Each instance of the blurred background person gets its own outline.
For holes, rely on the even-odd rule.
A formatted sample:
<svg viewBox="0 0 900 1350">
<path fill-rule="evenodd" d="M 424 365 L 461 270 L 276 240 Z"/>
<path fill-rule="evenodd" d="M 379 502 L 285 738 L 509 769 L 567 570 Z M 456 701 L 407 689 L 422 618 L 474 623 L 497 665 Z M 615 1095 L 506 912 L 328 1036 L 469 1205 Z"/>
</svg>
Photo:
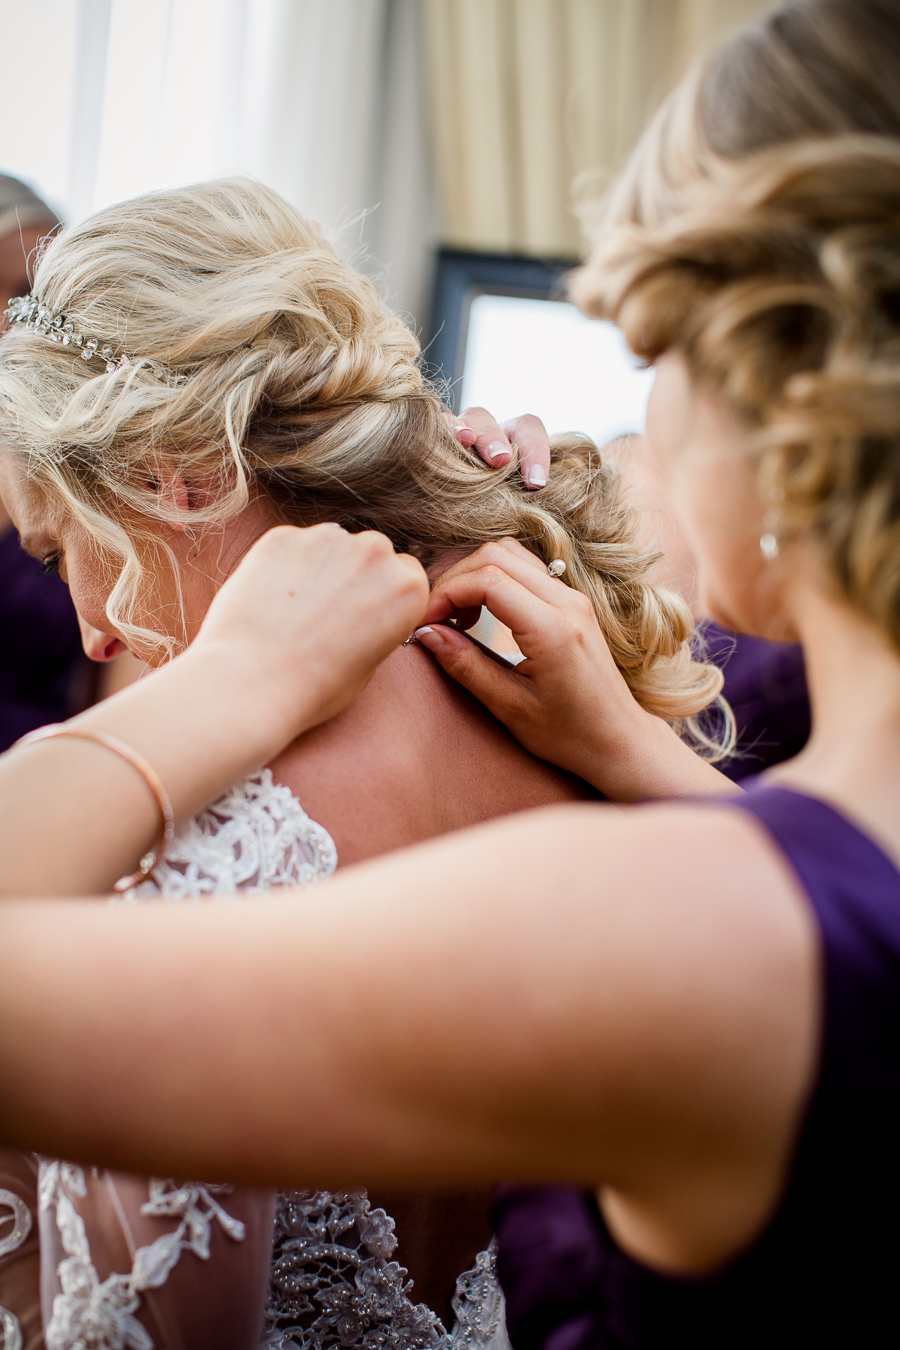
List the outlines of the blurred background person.
<svg viewBox="0 0 900 1350">
<path fill-rule="evenodd" d="M 111 653 L 112 661 L 101 668 L 86 659 L 78 620 L 66 586 L 55 574 L 47 573 L 22 550 L 5 508 L 0 498 L 0 752 L 34 728 L 67 718 L 136 677 L 143 666 L 128 653 Z M 30 293 L 34 256 L 43 240 L 61 223 L 53 209 L 21 180 L 0 174 L 0 313 L 4 312 L 10 298 Z M 7 320 L 3 317 L 0 331 L 5 331 Z"/>
<path fill-rule="evenodd" d="M 92 689 L 91 672 L 83 652 L 77 618 L 66 587 L 58 577 L 41 575 L 40 566 L 22 551 L 4 507 L 0 501 L 0 726 L 0 749 L 6 749 L 20 737 L 38 726 L 68 718 L 90 702 Z"/>
<path fill-rule="evenodd" d="M 29 293 L 31 286 L 31 269 L 29 260 L 42 239 L 61 223 L 55 212 L 22 181 L 0 173 L 0 300 L 5 308 L 10 298 Z"/>
<path fill-rule="evenodd" d="M 0 499 L 0 721 L 0 751 L 37 726 L 67 718 L 89 702 L 93 691 L 90 669 L 82 649 L 77 618 L 65 585 L 54 575 L 41 576 L 39 566 L 22 551 L 8 515 Z M 41 240 L 61 223 L 53 209 L 20 180 L 0 174 L 0 302 L 4 311 L 11 297 L 28 294 L 31 288 L 31 259 Z"/>
</svg>

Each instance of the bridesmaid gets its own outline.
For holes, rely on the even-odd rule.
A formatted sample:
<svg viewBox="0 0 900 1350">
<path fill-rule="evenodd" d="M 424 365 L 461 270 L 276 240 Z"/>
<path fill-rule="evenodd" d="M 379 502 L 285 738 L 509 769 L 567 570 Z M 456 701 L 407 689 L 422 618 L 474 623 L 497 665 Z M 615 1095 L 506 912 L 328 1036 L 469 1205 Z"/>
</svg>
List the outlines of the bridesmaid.
<svg viewBox="0 0 900 1350">
<path fill-rule="evenodd" d="M 39 725 L 73 715 L 91 701 L 92 685 L 88 664 L 83 654 L 75 611 L 65 587 L 54 577 L 41 578 L 34 562 L 20 549 L 7 512 L 0 500 L 0 629 L 6 637 L 0 646 L 0 751 Z M 10 297 L 25 294 L 31 289 L 30 258 L 42 239 L 60 224 L 54 212 L 20 180 L 0 174 L 0 308 L 5 309 Z M 0 319 L 0 333 L 7 327 L 5 318 Z"/>
<path fill-rule="evenodd" d="M 783 7 L 726 43 L 665 105 L 639 147 L 615 197 L 609 223 L 665 219 L 694 178 L 714 171 L 717 162 L 741 160 L 754 151 L 807 137 L 864 132 L 900 138 L 900 5 L 893 3 L 848 4 L 846 0 L 809 0 Z M 692 1297 L 686 1287 L 654 1280 L 612 1251 L 593 1194 L 567 1188 L 499 1187 L 494 1212 L 511 1339 L 518 1350 L 539 1346 L 608 1344 L 600 1328 L 630 1323 L 632 1333 L 658 1322 L 660 1335 L 673 1334 L 668 1322 Z M 773 723 L 801 751 L 809 733 L 809 704 L 803 673 L 802 648 L 760 641 L 745 631 L 737 635 L 734 653 L 725 665 L 726 691 L 743 738 L 760 768 L 788 757 L 769 743 Z M 448 634 L 436 658 L 475 693 L 487 697 L 496 683 L 490 668 L 479 669 L 476 656 Z M 848 835 L 837 850 L 847 871 L 857 860 L 867 874 L 865 851 Z M 823 893 L 828 889 L 822 862 L 796 860 L 798 869 Z M 725 654 L 732 644 L 715 624 L 709 626 L 710 654 L 717 660 L 717 641 Z M 667 438 L 658 409 L 666 403 L 656 393 L 654 426 L 661 441 Z M 741 778 L 748 772 L 740 758 L 723 768 L 731 778 Z M 783 815 L 801 815 L 799 800 L 782 804 Z M 815 834 L 823 831 L 819 821 L 798 820 Z M 724 612 L 724 623 L 733 625 L 733 612 Z M 760 540 L 771 550 L 776 537 Z M 726 1343 L 737 1344 L 732 1327 Z"/>
</svg>

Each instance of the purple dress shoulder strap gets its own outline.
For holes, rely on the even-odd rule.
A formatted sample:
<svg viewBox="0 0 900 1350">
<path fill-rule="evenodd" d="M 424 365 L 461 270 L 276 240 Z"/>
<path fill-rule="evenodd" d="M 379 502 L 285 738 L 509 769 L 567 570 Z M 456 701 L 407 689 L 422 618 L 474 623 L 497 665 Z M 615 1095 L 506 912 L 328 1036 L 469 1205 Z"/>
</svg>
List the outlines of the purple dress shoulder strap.
<svg viewBox="0 0 900 1350">
<path fill-rule="evenodd" d="M 499 1187 L 494 1215 L 510 1336 L 515 1350 L 673 1350 L 798 1350 L 805 1346 L 891 1347 L 900 1340 L 900 1304 L 896 1292 L 900 1262 L 900 918 L 900 872 L 879 847 L 843 815 L 824 801 L 781 788 L 754 786 L 744 799 L 709 809 L 743 809 L 756 817 L 784 853 L 809 899 L 821 933 L 824 967 L 824 1023 L 819 1074 L 803 1124 L 786 1190 L 775 1217 L 752 1247 L 722 1270 L 701 1279 L 670 1278 L 630 1258 L 615 1243 L 591 1194 L 569 1188 Z"/>
</svg>

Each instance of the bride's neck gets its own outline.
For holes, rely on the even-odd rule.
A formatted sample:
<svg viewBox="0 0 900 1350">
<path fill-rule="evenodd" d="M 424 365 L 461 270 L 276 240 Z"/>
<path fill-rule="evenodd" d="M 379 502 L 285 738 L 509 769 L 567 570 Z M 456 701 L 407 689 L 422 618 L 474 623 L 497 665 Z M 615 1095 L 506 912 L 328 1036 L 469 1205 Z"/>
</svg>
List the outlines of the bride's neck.
<svg viewBox="0 0 900 1350">
<path fill-rule="evenodd" d="M 462 547 L 455 549 L 449 549 L 439 552 L 426 570 L 429 580 L 432 585 L 440 576 L 455 564 L 476 550 L 480 545 L 473 544 L 469 547 Z"/>
</svg>

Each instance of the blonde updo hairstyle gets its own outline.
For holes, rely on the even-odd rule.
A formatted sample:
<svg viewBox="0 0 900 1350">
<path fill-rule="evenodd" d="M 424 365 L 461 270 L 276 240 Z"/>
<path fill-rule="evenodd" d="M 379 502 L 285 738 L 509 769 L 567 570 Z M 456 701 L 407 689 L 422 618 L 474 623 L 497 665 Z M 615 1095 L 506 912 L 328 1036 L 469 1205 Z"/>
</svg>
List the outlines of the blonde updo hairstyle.
<svg viewBox="0 0 900 1350">
<path fill-rule="evenodd" d="M 108 616 L 117 629 L 141 643 L 164 641 L 136 625 L 140 589 L 153 584 L 144 560 L 160 549 L 158 524 L 169 521 L 196 531 L 236 516 L 256 491 L 266 495 L 284 521 L 300 525 L 335 519 L 350 530 L 377 529 L 428 566 L 439 556 L 512 535 L 544 561 L 566 561 L 565 582 L 589 596 L 617 663 L 637 699 L 648 710 L 689 729 L 713 756 L 723 748 L 695 719 L 720 693 L 721 673 L 691 654 L 692 617 L 680 598 L 648 578 L 654 557 L 636 541 L 636 520 L 612 464 L 582 435 L 555 438 L 550 485 L 538 495 L 525 489 L 515 463 L 497 472 L 459 444 L 448 429 L 438 396 L 421 372 L 417 342 L 403 322 L 386 309 L 372 283 L 337 257 L 317 227 L 260 184 L 234 179 L 150 195 L 109 209 L 49 242 L 35 273 L 35 292 L 53 312 L 63 311 L 79 332 L 98 335 L 132 361 L 108 374 L 43 336 L 17 328 L 0 345 L 0 422 L 4 439 L 26 457 L 30 474 L 57 508 L 78 518 L 113 571 Z M 182 514 L 158 492 L 153 477 L 163 465 L 193 491 L 192 509 Z"/>
<path fill-rule="evenodd" d="M 811 531 L 833 580 L 849 602 L 875 622 L 900 646 L 900 4 L 893 0 L 798 0 L 737 35 L 684 83 L 650 127 L 610 205 L 602 238 L 571 286 L 575 298 L 588 312 L 621 323 L 634 350 L 650 361 L 672 348 L 684 355 L 695 381 L 719 394 L 752 431 L 759 457 L 761 496 L 782 539 Z"/>
</svg>

